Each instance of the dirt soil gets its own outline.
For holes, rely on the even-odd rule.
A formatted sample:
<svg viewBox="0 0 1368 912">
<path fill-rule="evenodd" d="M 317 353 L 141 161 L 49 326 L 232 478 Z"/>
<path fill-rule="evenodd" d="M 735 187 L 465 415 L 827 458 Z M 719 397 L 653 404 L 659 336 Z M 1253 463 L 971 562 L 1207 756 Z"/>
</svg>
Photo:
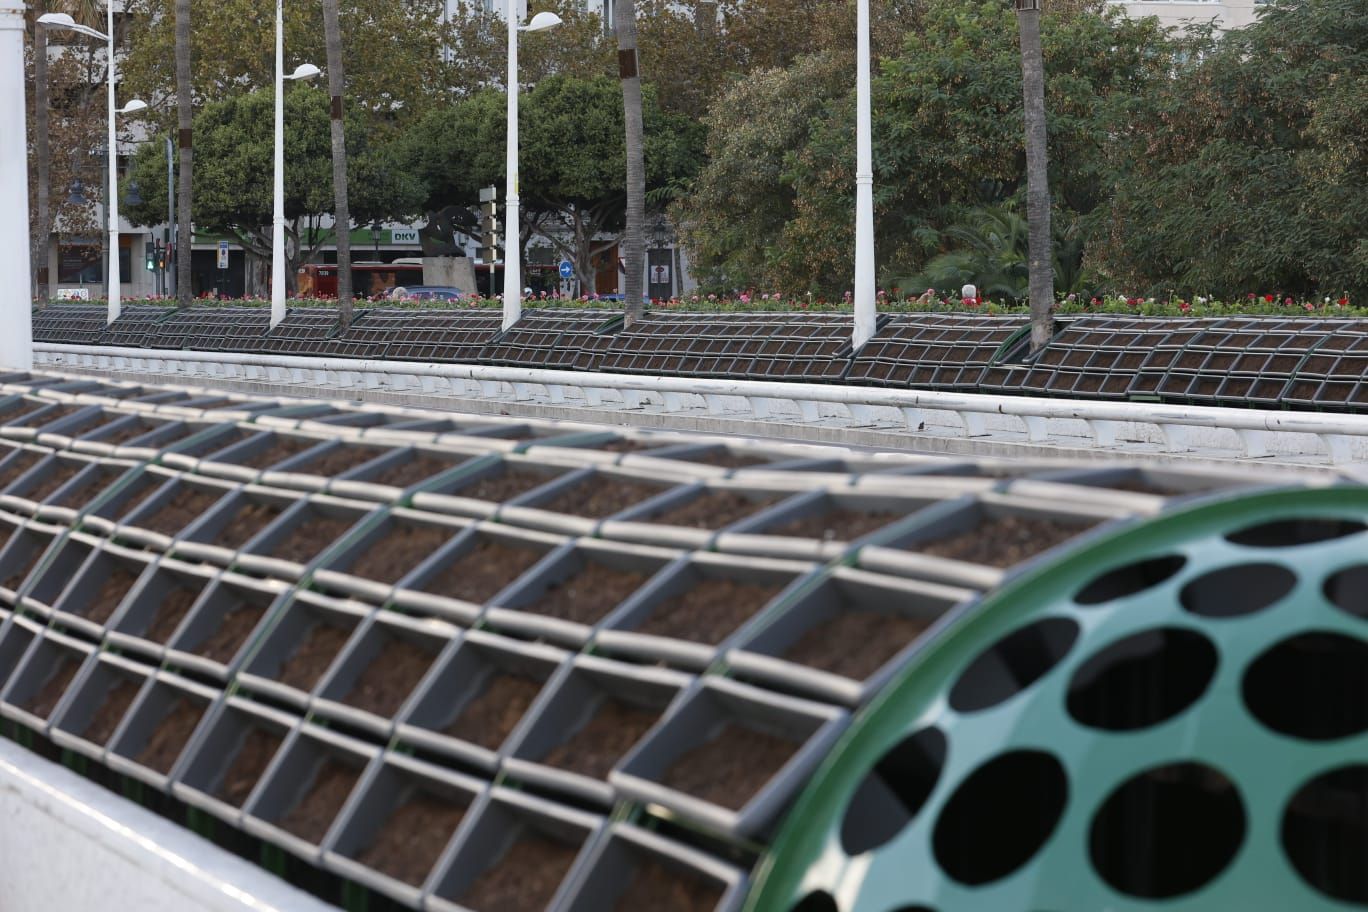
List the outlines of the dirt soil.
<svg viewBox="0 0 1368 912">
<path fill-rule="evenodd" d="M 911 549 L 935 556 L 983 564 L 1001 568 L 1009 567 L 1034 556 L 1083 533 L 1092 524 L 1065 524 L 1051 520 L 1010 515 L 986 520 L 971 530 L 944 539 L 912 544 Z"/>
<path fill-rule="evenodd" d="M 727 469 L 739 469 L 769 464 L 772 460 L 761 457 L 742 454 L 725 449 L 720 449 L 697 456 L 686 456 L 670 457 Z"/>
<path fill-rule="evenodd" d="M 730 491 L 711 491 L 703 494 L 681 505 L 647 518 L 647 522 L 704 529 L 718 529 L 750 516 L 781 499 L 779 495 L 771 495 L 755 499 Z"/>
<path fill-rule="evenodd" d="M 851 541 L 877 530 L 900 518 L 900 514 L 883 511 L 865 511 L 836 507 L 824 513 L 795 519 L 760 531 L 762 534 L 809 538 L 825 541 Z"/>
<path fill-rule="evenodd" d="M 114 446 L 118 446 L 137 437 L 151 432 L 154 428 L 140 421 L 134 421 L 114 433 L 100 438 L 99 442 Z"/>
<path fill-rule="evenodd" d="M 488 476 L 469 484 L 464 485 L 453 492 L 453 495 L 496 503 L 504 503 L 553 480 L 564 472 L 546 473 L 505 468 L 502 472 Z"/>
<path fill-rule="evenodd" d="M 27 450 L 23 450 L 18 452 L 0 474 L 0 488 L 7 487 L 34 466 L 43 458 L 42 454 Z"/>
<path fill-rule="evenodd" d="M 240 601 L 223 616 L 216 630 L 200 644 L 191 648 L 195 653 L 215 662 L 226 664 L 237 654 L 265 613 L 265 608 L 246 601 Z"/>
<path fill-rule="evenodd" d="M 206 709 L 204 705 L 185 697 L 179 697 L 174 703 L 152 734 L 149 740 L 137 757 L 137 763 L 163 774 L 169 773 L 175 762 L 185 747 Z"/>
<path fill-rule="evenodd" d="M 321 622 L 312 627 L 297 650 L 283 662 L 278 677 L 281 683 L 309 693 L 320 680 L 347 642 L 355 629 L 350 626 L 345 628 Z"/>
<path fill-rule="evenodd" d="M 514 547 L 487 537 L 479 537 L 471 550 L 456 560 L 424 587 L 424 591 L 479 604 L 487 601 L 543 557 L 545 552 L 531 549 Z"/>
<path fill-rule="evenodd" d="M 131 493 L 120 507 L 118 515 L 121 517 L 126 516 L 134 511 L 146 501 L 149 497 L 160 489 L 161 485 L 160 481 L 153 481 L 153 476 L 145 476 L 131 484 Z M 77 504 L 65 504 L 74 508 Z M 93 494 L 89 499 L 94 500 Z"/>
<path fill-rule="evenodd" d="M 214 544 L 231 549 L 239 549 L 259 532 L 281 515 L 285 507 L 275 502 L 255 502 L 249 501 L 238 510 L 214 539 Z"/>
<path fill-rule="evenodd" d="M 359 709 L 391 719 L 421 680 L 436 658 L 434 654 L 405 639 L 391 638 L 358 678 L 352 689 L 342 698 L 344 702 Z"/>
<path fill-rule="evenodd" d="M 535 505 L 540 509 L 594 519 L 600 519 L 613 515 L 647 499 L 663 493 L 668 487 L 621 479 L 593 475 L 563 491 L 548 502 Z"/>
<path fill-rule="evenodd" d="M 207 489 L 184 483 L 166 504 L 150 516 L 137 523 L 143 528 L 170 536 L 177 534 L 203 515 L 227 493 L 224 489 L 215 488 Z"/>
<path fill-rule="evenodd" d="M 215 796 L 236 807 L 241 807 L 275 755 L 284 739 L 276 733 L 263 728 L 253 727 L 245 737 L 241 746 L 224 775 Z"/>
<path fill-rule="evenodd" d="M 46 478 L 38 482 L 33 488 L 26 492 L 24 496 L 35 502 L 43 501 L 82 470 L 88 467 L 89 463 L 70 460 L 58 460 L 54 469 L 50 471 Z"/>
<path fill-rule="evenodd" d="M 156 643 L 165 644 L 175 631 L 201 593 L 203 589 L 192 589 L 177 585 L 170 589 L 157 610 L 143 637 Z"/>
<path fill-rule="evenodd" d="M 665 773 L 661 782 L 666 786 L 729 809 L 738 810 L 767 782 L 774 776 L 799 748 L 801 744 L 732 722 L 708 742 L 689 750 L 677 759 Z"/>
<path fill-rule="evenodd" d="M 592 445 L 593 449 L 624 454 L 639 452 L 652 449 L 658 449 L 666 444 L 659 441 L 640 441 L 627 438 L 618 438 L 605 443 Z"/>
<path fill-rule="evenodd" d="M 871 675 L 929 626 L 930 621 L 898 616 L 875 611 L 862 610 L 842 612 L 812 628 L 784 653 L 783 657 L 790 661 L 860 681 Z"/>
<path fill-rule="evenodd" d="M 373 843 L 357 858 L 361 863 L 410 885 L 421 887 L 465 815 L 467 808 L 445 798 L 420 790 L 393 813 L 380 829 Z"/>
<path fill-rule="evenodd" d="M 353 565 L 345 571 L 354 575 L 391 584 L 396 583 L 461 530 L 452 527 L 409 524 L 396 522 L 391 525 L 384 537 L 367 547 Z"/>
<path fill-rule="evenodd" d="M 31 699 L 22 707 L 40 718 L 47 719 L 67 689 L 80 667 L 80 663 L 64 657 L 47 681 Z"/>
<path fill-rule="evenodd" d="M 316 438 L 302 438 L 277 435 L 267 447 L 256 455 L 241 462 L 244 467 L 264 470 L 323 442 Z"/>
<path fill-rule="evenodd" d="M 561 583 L 553 583 L 539 599 L 521 609 L 552 617 L 584 624 L 594 624 L 649 580 L 649 574 L 621 571 L 593 561 L 588 561 L 582 570 Z"/>
<path fill-rule="evenodd" d="M 314 844 L 321 842 L 339 811 L 347 799 L 360 777 L 362 770 L 328 756 L 324 761 L 308 791 L 280 820 L 278 825 L 287 832 Z"/>
<path fill-rule="evenodd" d="M 286 534 L 282 540 L 271 549 L 269 556 L 305 565 L 331 545 L 357 522 L 359 517 L 352 515 L 336 517 L 317 514 L 304 519 Z"/>
<path fill-rule="evenodd" d="M 453 722 L 444 729 L 444 734 L 494 750 L 498 748 L 512 731 L 543 687 L 543 681 L 516 672 L 498 672 L 490 679 L 482 693 L 471 700 Z"/>
<path fill-rule="evenodd" d="M 141 685 L 133 680 L 119 677 L 117 684 L 109 690 L 104 701 L 93 717 L 82 736 L 87 740 L 103 747 L 114 733 L 126 712 L 138 693 Z"/>
<path fill-rule="evenodd" d="M 40 419 L 31 426 L 36 427 L 44 427 L 69 416 L 86 407 L 85 405 L 62 405 L 54 408 L 39 418 Z"/>
<path fill-rule="evenodd" d="M 758 584 L 723 578 L 703 578 L 698 584 L 686 591 L 664 601 L 654 609 L 638 631 L 644 634 L 669 637 L 713 645 L 721 642 L 779 594 L 788 583 Z"/>
<path fill-rule="evenodd" d="M 138 579 L 138 575 L 121 562 L 116 561 L 109 576 L 94 597 L 85 613 L 86 618 L 93 622 L 102 624 L 109 619 Z"/>
<path fill-rule="evenodd" d="M 631 880 L 613 908 L 615 912 L 712 912 L 721 900 L 723 891 L 719 885 L 652 860 L 644 860 L 637 867 Z"/>
<path fill-rule="evenodd" d="M 453 460 L 430 455 L 420 452 L 396 467 L 390 468 L 378 474 L 374 479 L 375 483 L 404 488 L 410 487 L 452 467 L 457 463 Z"/>
<path fill-rule="evenodd" d="M 327 477 L 337 477 L 389 452 L 384 449 L 346 445 L 334 448 L 325 454 L 293 469 L 294 471 Z"/>
<path fill-rule="evenodd" d="M 580 849 L 580 845 L 571 845 L 539 835 L 531 834 L 518 839 L 494 865 L 484 871 L 458 900 L 459 904 L 477 912 L 538 912 L 546 908 L 570 869 Z"/>
<path fill-rule="evenodd" d="M 605 699 L 593 716 L 582 728 L 547 754 L 543 763 L 591 778 L 605 780 L 609 772 L 661 717 L 661 711 L 641 708 L 610 697 Z"/>
<path fill-rule="evenodd" d="M 24 559 L 21 567 L 4 581 L 3 586 L 11 590 L 16 590 L 21 586 L 41 557 L 47 547 L 47 540 L 33 545 L 31 553 Z"/>
<path fill-rule="evenodd" d="M 70 490 L 62 496 L 53 500 L 52 505 L 74 509 L 82 508 L 102 494 L 107 485 L 120 473 L 102 470 L 91 480 L 82 485 Z"/>
</svg>

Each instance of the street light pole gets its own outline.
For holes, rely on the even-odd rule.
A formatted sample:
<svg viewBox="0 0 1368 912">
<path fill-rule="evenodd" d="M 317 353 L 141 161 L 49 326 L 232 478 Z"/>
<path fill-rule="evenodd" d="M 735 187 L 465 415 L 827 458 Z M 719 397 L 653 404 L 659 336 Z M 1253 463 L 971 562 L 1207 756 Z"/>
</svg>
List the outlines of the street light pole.
<svg viewBox="0 0 1368 912">
<path fill-rule="evenodd" d="M 6 214 L 0 220 L 0 284 L 10 292 L 0 298 L 0 314 L 5 330 L 0 336 L 0 366 L 24 371 L 32 369 L 31 309 L 27 296 L 13 291 L 27 285 L 30 250 L 25 103 L 24 40 L 25 33 L 24 0 L 0 0 L 0 110 L 3 121 L 0 125 L 0 212 Z"/>
<path fill-rule="evenodd" d="M 318 68 L 310 64 L 301 64 L 289 77 L 283 73 L 283 0 L 275 0 L 275 74 L 272 262 L 270 327 L 274 329 L 286 316 L 284 177 L 283 97 L 285 80 L 295 80 L 311 78 L 319 74 Z"/>
<path fill-rule="evenodd" d="M 507 331 L 521 318 L 521 297 L 522 291 L 520 261 L 521 250 L 519 225 L 518 132 L 518 96 L 517 59 L 519 31 L 535 32 L 554 27 L 562 21 L 556 14 L 544 11 L 535 15 L 527 26 L 518 26 L 517 0 L 506 0 L 506 11 L 508 35 L 506 165 L 504 284 L 502 328 Z"/>
<path fill-rule="evenodd" d="M 856 242 L 853 304 L 854 308 L 853 348 L 857 353 L 874 334 L 876 323 L 876 294 L 873 213 L 872 139 L 869 0 L 858 0 L 857 23 L 857 153 L 856 176 Z"/>
</svg>

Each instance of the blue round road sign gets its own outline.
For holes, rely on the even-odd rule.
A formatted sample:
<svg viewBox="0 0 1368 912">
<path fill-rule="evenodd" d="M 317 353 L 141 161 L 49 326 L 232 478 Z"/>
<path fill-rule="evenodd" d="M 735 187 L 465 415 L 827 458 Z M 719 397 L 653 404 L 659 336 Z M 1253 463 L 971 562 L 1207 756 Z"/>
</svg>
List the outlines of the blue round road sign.
<svg viewBox="0 0 1368 912">
<path fill-rule="evenodd" d="M 567 260 L 562 260 L 559 264 L 559 275 L 563 278 L 570 278 L 573 274 L 573 266 L 571 262 Z"/>
</svg>

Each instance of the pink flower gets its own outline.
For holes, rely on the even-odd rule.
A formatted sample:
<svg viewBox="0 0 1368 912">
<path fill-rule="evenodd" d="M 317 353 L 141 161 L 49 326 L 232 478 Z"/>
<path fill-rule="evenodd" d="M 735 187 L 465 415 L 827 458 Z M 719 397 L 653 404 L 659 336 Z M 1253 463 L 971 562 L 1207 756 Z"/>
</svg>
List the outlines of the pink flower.
<svg viewBox="0 0 1368 912">
<path fill-rule="evenodd" d="M 1185 301 L 1180 304 L 1180 310 L 1186 313 L 1191 311 L 1191 305 Z"/>
<path fill-rule="evenodd" d="M 1313 304 L 1310 302 L 1306 302 L 1304 305 L 1305 310 L 1309 311 L 1313 311 L 1315 309 Z"/>
<path fill-rule="evenodd" d="M 1289 296 L 1284 299 L 1284 306 L 1291 306 L 1294 302 L 1292 297 Z"/>
</svg>

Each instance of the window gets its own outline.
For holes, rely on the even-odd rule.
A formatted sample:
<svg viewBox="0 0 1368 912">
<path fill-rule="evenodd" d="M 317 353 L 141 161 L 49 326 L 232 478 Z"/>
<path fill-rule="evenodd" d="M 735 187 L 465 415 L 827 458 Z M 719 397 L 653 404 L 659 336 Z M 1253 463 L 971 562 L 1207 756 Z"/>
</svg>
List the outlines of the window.
<svg viewBox="0 0 1368 912">
<path fill-rule="evenodd" d="M 71 242 L 59 245 L 59 283 L 77 283 L 96 284 L 103 281 L 100 244 L 84 241 Z"/>
</svg>

